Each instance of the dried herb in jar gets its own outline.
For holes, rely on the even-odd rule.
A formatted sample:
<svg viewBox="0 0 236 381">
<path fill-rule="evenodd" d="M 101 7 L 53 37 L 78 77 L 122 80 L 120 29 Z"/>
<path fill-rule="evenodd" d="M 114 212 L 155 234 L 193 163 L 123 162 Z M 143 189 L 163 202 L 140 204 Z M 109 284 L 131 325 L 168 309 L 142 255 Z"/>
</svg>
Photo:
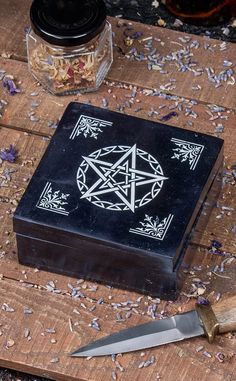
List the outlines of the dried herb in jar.
<svg viewBox="0 0 236 381">
<path fill-rule="evenodd" d="M 49 0 L 46 4 L 41 0 L 34 0 L 31 7 L 31 19 L 32 27 L 27 35 L 27 40 L 29 67 L 32 73 L 42 85 L 54 94 L 60 95 L 82 91 L 89 91 L 96 90 L 102 82 L 112 62 L 112 39 L 111 26 L 106 20 L 105 6 L 102 0 L 88 0 L 81 2 L 73 0 L 69 2 L 65 0 L 58 2 L 54 0 Z"/>
</svg>

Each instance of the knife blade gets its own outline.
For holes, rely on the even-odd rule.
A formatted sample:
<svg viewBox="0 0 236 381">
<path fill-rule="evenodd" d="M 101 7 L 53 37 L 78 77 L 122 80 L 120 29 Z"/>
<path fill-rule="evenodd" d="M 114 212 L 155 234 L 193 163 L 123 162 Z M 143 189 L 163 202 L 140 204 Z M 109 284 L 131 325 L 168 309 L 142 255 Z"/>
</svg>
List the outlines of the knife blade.
<svg viewBox="0 0 236 381">
<path fill-rule="evenodd" d="M 196 305 L 196 309 L 191 311 L 180 314 L 161 320 L 150 322 L 126 329 L 95 341 L 72 352 L 69 356 L 76 357 L 100 356 L 130 352 L 138 350 L 145 349 L 202 335 L 206 335 L 211 343 L 216 334 L 236 330 L 236 295 L 211 306 Z"/>
</svg>

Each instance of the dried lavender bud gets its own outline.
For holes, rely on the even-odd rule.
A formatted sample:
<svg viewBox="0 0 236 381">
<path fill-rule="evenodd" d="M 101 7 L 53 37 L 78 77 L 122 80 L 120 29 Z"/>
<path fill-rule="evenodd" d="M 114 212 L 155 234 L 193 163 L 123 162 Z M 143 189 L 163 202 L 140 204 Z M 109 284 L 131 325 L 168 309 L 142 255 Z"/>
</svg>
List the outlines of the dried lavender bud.
<svg viewBox="0 0 236 381">
<path fill-rule="evenodd" d="M 203 355 L 206 357 L 211 358 L 212 356 L 209 352 L 205 351 L 204 350 Z"/>
<path fill-rule="evenodd" d="M 57 332 L 56 331 L 54 328 L 50 328 L 46 329 L 46 332 L 49 333 L 53 334 Z"/>
<path fill-rule="evenodd" d="M 222 246 L 222 245 L 219 241 L 215 240 L 212 240 L 211 243 L 212 247 L 219 248 L 223 247 Z"/>
<path fill-rule="evenodd" d="M 198 296 L 197 303 L 197 304 L 202 305 L 208 306 L 210 304 L 209 300 L 201 296 Z"/>
<path fill-rule="evenodd" d="M 24 307 L 24 314 L 32 314 L 33 312 L 34 311 L 30 308 L 26 307 Z"/>
<path fill-rule="evenodd" d="M 178 113 L 174 111 L 172 112 L 171 112 L 165 115 L 160 118 L 160 121 L 168 121 L 172 118 L 178 116 Z"/>
<path fill-rule="evenodd" d="M 96 329 L 98 331 L 102 330 L 101 329 L 101 328 L 98 322 L 97 323 L 98 318 L 94 318 L 90 324 L 89 325 L 90 327 Z"/>
<path fill-rule="evenodd" d="M 3 86 L 6 87 L 10 94 L 13 95 L 20 92 L 22 91 L 18 88 L 17 87 L 14 81 L 12 81 L 14 80 L 7 77 L 4 77 L 3 82 Z"/>
<path fill-rule="evenodd" d="M 30 334 L 30 330 L 27 328 L 24 329 L 24 335 L 23 333 L 24 338 L 28 338 Z"/>
<path fill-rule="evenodd" d="M 15 341 L 13 339 L 9 339 L 6 344 L 6 349 L 7 349 L 15 345 Z"/>
<path fill-rule="evenodd" d="M 143 368 L 145 363 L 145 361 L 142 361 L 138 366 L 139 369 Z"/>
<path fill-rule="evenodd" d="M 11 146 L 7 149 L 1 150 L 0 153 L 0 159 L 7 161 L 12 163 L 15 162 L 18 156 L 17 150 L 12 146 L 14 145 L 9 145 Z"/>
<path fill-rule="evenodd" d="M 223 363 L 225 359 L 225 355 L 221 352 L 218 352 L 215 356 L 219 362 Z"/>
<path fill-rule="evenodd" d="M 7 303 L 3 303 L 2 308 L 3 311 L 8 312 L 14 312 L 15 311 L 14 308 L 10 307 Z"/>
</svg>

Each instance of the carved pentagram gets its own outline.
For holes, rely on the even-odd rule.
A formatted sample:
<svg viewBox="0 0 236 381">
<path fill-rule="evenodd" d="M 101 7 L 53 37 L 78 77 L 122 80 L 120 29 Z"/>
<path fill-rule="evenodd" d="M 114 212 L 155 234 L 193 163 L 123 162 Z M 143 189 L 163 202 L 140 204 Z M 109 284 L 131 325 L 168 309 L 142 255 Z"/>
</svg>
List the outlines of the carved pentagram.
<svg viewBox="0 0 236 381">
<path fill-rule="evenodd" d="M 96 151 L 87 156 L 83 156 L 83 160 L 78 169 L 77 174 L 77 182 L 79 189 L 82 194 L 81 199 L 86 199 L 96 205 L 103 208 L 120 211 L 125 210 L 131 210 L 133 213 L 138 208 L 153 200 L 160 191 L 167 177 L 164 176 L 162 168 L 156 159 L 151 155 L 133 145 L 132 147 L 128 146 L 112 146 L 103 148 Z"/>
</svg>

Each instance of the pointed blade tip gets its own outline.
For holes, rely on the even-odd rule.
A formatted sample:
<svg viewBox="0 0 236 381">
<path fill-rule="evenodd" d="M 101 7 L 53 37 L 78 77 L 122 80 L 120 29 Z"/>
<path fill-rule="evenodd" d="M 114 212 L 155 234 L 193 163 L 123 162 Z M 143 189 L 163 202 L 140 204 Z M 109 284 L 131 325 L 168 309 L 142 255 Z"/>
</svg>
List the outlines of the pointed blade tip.
<svg viewBox="0 0 236 381">
<path fill-rule="evenodd" d="M 83 352 L 79 350 L 77 350 L 72 352 L 68 355 L 71 357 L 84 357 L 87 355 L 83 354 Z"/>
</svg>

